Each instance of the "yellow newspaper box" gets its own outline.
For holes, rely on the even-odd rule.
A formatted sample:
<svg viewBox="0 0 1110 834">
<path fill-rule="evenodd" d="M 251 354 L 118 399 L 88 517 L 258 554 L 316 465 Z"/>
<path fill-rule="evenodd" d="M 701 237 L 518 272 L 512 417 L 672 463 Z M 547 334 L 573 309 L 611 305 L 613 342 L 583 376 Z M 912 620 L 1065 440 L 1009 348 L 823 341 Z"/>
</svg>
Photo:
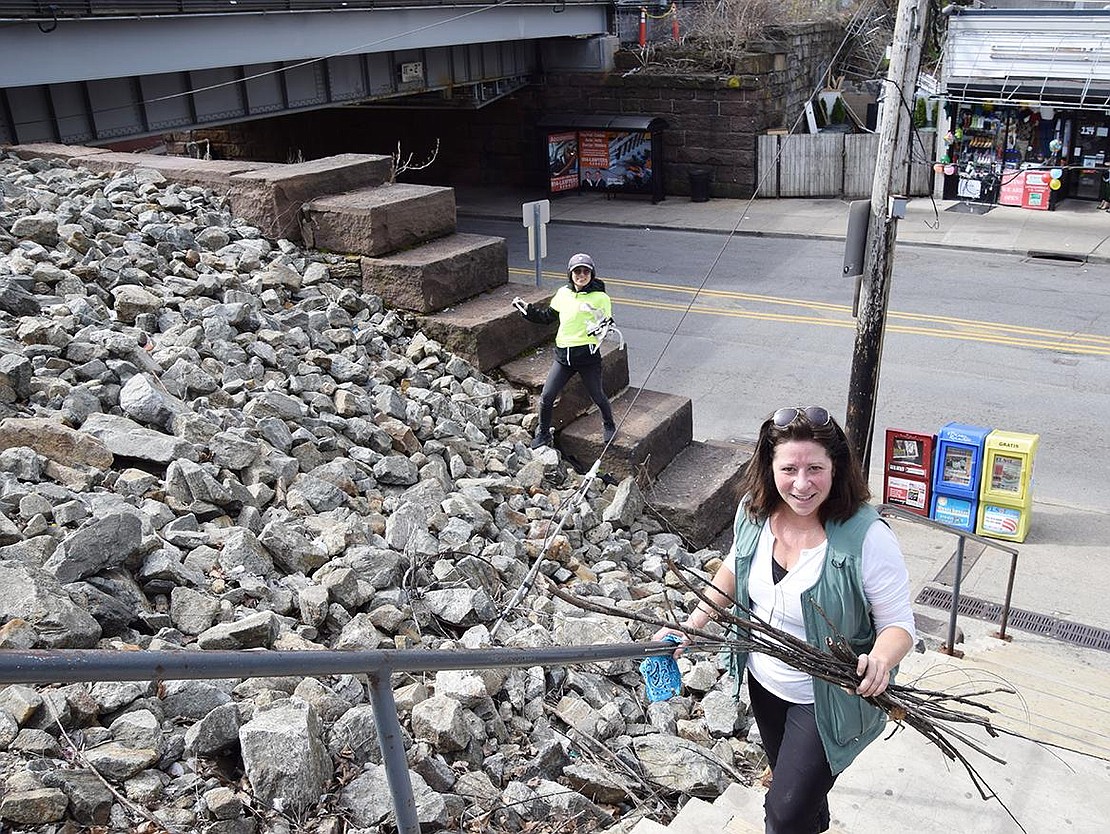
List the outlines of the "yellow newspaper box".
<svg viewBox="0 0 1110 834">
<path fill-rule="evenodd" d="M 980 498 L 975 532 L 984 536 L 1023 542 L 1028 532 L 1032 505 L 1033 467 L 1035 454 L 1039 443 L 1039 435 L 995 430 L 986 435 L 983 474 L 980 486 Z"/>
</svg>

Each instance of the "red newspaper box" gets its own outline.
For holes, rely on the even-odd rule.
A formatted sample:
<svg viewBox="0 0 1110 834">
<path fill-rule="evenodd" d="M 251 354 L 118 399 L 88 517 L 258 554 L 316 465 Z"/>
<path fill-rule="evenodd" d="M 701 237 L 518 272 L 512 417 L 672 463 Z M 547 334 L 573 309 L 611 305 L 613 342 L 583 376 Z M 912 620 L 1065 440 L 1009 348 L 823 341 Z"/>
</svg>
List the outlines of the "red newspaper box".
<svg viewBox="0 0 1110 834">
<path fill-rule="evenodd" d="M 886 449 L 884 473 L 884 503 L 898 505 L 913 513 L 928 517 L 931 495 L 931 486 L 935 436 L 894 429 L 886 429 Z"/>
</svg>

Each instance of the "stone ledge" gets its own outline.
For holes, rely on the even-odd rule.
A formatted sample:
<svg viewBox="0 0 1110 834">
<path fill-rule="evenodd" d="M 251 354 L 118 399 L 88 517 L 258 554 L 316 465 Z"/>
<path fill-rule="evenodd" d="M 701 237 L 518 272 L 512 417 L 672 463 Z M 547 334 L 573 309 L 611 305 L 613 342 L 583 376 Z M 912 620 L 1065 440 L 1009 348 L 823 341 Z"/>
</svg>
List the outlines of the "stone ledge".
<svg viewBox="0 0 1110 834">
<path fill-rule="evenodd" d="M 57 143 L 47 143 L 30 143 L 19 145 L 0 145 L 0 149 L 13 154 L 19 158 L 25 160 L 43 158 L 48 159 L 77 160 L 81 161 L 90 156 L 109 153 L 106 149 L 83 146 L 74 146 Z"/>
<path fill-rule="evenodd" d="M 431 315 L 417 317 L 416 324 L 427 336 L 440 342 L 449 349 L 471 362 L 481 371 L 486 372 L 553 338 L 556 328 L 555 324 L 543 326 L 526 321 L 511 305 L 512 298 L 518 295 L 528 302 L 539 305 L 548 303 L 554 293 L 533 286 L 508 283 L 456 306 Z"/>
<path fill-rule="evenodd" d="M 741 495 L 739 486 L 744 470 L 753 453 L 753 445 L 749 443 L 733 443 L 718 441 L 692 441 L 659 475 L 657 480 L 644 491 L 648 502 L 665 517 L 670 524 L 687 539 L 692 549 L 711 546 L 714 539 L 733 521 Z"/>
<path fill-rule="evenodd" d="M 236 217 L 258 227 L 264 235 L 273 239 L 284 238 L 300 243 L 300 213 L 302 204 L 321 197 L 384 184 L 389 179 L 392 169 L 392 159 L 388 156 L 365 154 L 341 154 L 301 163 L 271 166 L 233 175 L 230 184 L 231 209 Z"/>
<path fill-rule="evenodd" d="M 156 155 L 108 152 L 75 158 L 76 163 L 92 171 L 102 173 L 115 173 L 138 169 L 156 170 L 168 180 L 186 185 L 197 185 L 210 188 L 228 189 L 232 177 L 248 172 L 273 167 L 273 163 L 242 161 L 212 160 L 200 160 L 189 157 L 176 157 Z"/>
<path fill-rule="evenodd" d="M 454 189 L 446 187 L 393 183 L 313 200 L 302 206 L 301 231 L 305 245 L 327 251 L 375 256 L 410 248 L 431 240 L 452 234 L 456 229 L 456 209 Z"/>
<path fill-rule="evenodd" d="M 542 349 L 518 358 L 502 366 L 501 370 L 507 380 L 517 387 L 525 388 L 533 395 L 538 408 L 538 396 L 548 375 L 553 359 L 551 345 Z M 552 428 L 561 429 L 589 411 L 594 405 L 577 374 L 567 385 L 556 401 L 552 416 Z M 620 350 L 614 341 L 606 341 L 601 345 L 603 391 L 612 399 L 629 385 L 628 354 L 627 349 Z"/>
<path fill-rule="evenodd" d="M 692 440 L 692 403 L 690 398 L 645 389 L 629 388 L 610 402 L 619 432 L 603 458 L 601 470 L 619 479 L 634 475 L 641 483 L 654 479 Z M 590 466 L 602 452 L 602 422 L 599 413 L 592 412 L 575 421 L 556 435 L 556 447 L 585 467 Z"/>
<path fill-rule="evenodd" d="M 503 238 L 466 234 L 453 234 L 430 241 L 415 248 L 378 258 L 363 257 L 361 261 L 364 291 L 380 295 L 386 304 L 420 313 L 430 313 L 459 303 L 507 283 L 508 277 L 507 244 Z"/>
</svg>

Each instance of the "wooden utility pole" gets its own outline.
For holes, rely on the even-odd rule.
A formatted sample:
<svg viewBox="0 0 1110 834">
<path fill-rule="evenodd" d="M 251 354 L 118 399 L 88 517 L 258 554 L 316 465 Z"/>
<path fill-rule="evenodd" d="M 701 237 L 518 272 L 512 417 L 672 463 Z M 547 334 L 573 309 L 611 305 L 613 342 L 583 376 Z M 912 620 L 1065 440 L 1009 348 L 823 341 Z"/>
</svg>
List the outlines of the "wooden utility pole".
<svg viewBox="0 0 1110 834">
<path fill-rule="evenodd" d="M 928 0 L 899 0 L 889 67 L 882 94 L 883 103 L 879 131 L 879 146 L 874 177 L 857 322 L 857 331 L 849 387 L 845 430 L 866 472 L 869 468 L 877 392 L 898 218 L 891 216 L 890 196 L 901 193 L 907 180 L 910 162 L 913 100 L 927 26 Z"/>
</svg>

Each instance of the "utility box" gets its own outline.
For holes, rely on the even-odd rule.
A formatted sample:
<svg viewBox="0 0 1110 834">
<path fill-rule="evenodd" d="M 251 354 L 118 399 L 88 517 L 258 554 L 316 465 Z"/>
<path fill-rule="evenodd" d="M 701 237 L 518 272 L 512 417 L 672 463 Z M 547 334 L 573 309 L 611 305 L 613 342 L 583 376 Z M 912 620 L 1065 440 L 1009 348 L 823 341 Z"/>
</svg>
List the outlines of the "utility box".
<svg viewBox="0 0 1110 834">
<path fill-rule="evenodd" d="M 930 512 L 931 487 L 933 474 L 933 453 L 935 445 L 935 436 L 909 432 L 897 429 L 886 429 L 886 451 L 884 471 L 884 503 L 900 506 L 908 511 L 927 517 Z"/>
<path fill-rule="evenodd" d="M 1033 470 L 1034 459 L 1039 442 L 1039 435 L 995 430 L 986 437 L 984 475 L 981 483 L 976 532 L 981 535 L 1020 542 L 1025 540 L 1029 527 L 1032 504 Z"/>
<path fill-rule="evenodd" d="M 933 477 L 933 495 L 930 506 L 930 516 L 939 522 L 971 532 L 976 526 L 980 486 L 986 437 L 991 431 L 987 428 L 951 422 L 938 431 Z"/>
</svg>

